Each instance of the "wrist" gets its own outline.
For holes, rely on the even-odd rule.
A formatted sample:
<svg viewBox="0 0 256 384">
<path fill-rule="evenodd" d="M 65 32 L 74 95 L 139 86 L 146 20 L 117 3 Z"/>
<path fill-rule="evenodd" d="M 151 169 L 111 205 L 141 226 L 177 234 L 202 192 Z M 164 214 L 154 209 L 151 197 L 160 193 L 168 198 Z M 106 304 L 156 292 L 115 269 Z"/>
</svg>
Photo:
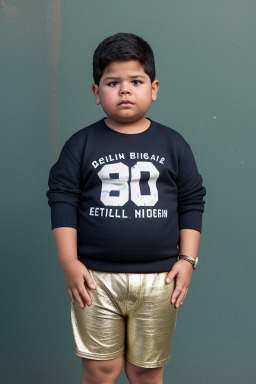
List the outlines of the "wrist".
<svg viewBox="0 0 256 384">
<path fill-rule="evenodd" d="M 194 258 L 186 255 L 179 255 L 177 260 L 184 260 L 188 262 L 192 265 L 193 269 L 196 269 L 198 262 L 198 257 Z"/>
<path fill-rule="evenodd" d="M 60 263 L 63 269 L 64 268 L 65 268 L 71 264 L 75 262 L 80 261 L 76 258 L 71 258 L 73 259 L 65 260 L 60 261 Z"/>
</svg>

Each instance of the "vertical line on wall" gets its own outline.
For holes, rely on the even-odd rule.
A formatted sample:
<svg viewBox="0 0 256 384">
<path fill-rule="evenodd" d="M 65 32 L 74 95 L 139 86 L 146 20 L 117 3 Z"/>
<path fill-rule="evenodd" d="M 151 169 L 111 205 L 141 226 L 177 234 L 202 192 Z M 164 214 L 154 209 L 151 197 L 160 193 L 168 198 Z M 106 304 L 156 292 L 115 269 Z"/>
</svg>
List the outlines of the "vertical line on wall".
<svg viewBox="0 0 256 384">
<path fill-rule="evenodd" d="M 60 0 L 49 0 L 47 8 L 47 32 L 48 54 L 48 137 L 49 159 L 49 164 L 52 165 L 57 159 L 60 150 L 61 142 L 61 126 L 60 128 L 61 120 L 61 80 L 60 69 L 61 47 L 61 5 Z"/>
</svg>

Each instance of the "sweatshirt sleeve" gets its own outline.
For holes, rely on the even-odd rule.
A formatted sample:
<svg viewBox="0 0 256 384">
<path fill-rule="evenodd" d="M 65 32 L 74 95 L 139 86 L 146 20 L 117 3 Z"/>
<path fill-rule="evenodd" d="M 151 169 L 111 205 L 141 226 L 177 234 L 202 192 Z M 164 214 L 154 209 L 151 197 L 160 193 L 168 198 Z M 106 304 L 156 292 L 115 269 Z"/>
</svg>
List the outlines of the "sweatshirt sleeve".
<svg viewBox="0 0 256 384">
<path fill-rule="evenodd" d="M 193 229 L 202 232 L 202 215 L 204 211 L 204 206 L 205 202 L 203 198 L 206 194 L 206 190 L 202 184 L 203 180 L 201 175 L 198 172 L 198 171 L 194 156 L 188 143 L 186 143 L 186 150 L 184 155 L 181 161 L 180 160 L 178 175 L 176 182 L 178 190 L 178 203 L 179 225 L 179 229 Z"/>
<path fill-rule="evenodd" d="M 61 151 L 59 158 L 50 170 L 48 182 L 49 189 L 46 193 L 48 200 L 48 204 L 51 208 L 51 219 L 52 229 L 59 227 L 72 227 L 76 229 L 78 228 L 78 209 L 81 192 L 81 165 L 72 152 L 67 142 L 66 141 Z"/>
</svg>

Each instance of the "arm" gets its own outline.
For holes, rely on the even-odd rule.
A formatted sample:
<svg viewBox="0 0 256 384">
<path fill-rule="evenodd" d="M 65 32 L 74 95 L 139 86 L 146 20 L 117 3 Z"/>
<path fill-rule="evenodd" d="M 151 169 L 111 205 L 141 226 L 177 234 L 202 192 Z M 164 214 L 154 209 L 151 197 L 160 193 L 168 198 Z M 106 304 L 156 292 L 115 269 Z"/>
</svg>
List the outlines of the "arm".
<svg viewBox="0 0 256 384">
<path fill-rule="evenodd" d="M 64 227 L 53 228 L 53 232 L 58 254 L 59 260 L 62 267 L 67 288 L 69 296 L 73 304 L 76 299 L 82 309 L 85 301 L 89 306 L 91 302 L 90 297 L 85 287 L 85 280 L 89 288 L 95 289 L 96 288 L 91 278 L 91 276 L 88 270 L 83 263 L 80 262 L 77 257 L 77 232 L 76 228 Z"/>
<path fill-rule="evenodd" d="M 49 189 L 46 194 L 48 198 L 48 203 L 51 208 L 51 218 L 53 234 L 55 239 L 59 260 L 63 270 L 69 297 L 72 303 L 76 300 L 83 309 L 85 301 L 90 305 L 90 297 L 85 287 L 85 280 L 89 288 L 95 288 L 90 274 L 85 265 L 78 260 L 77 249 L 78 210 L 80 201 L 81 189 L 81 170 L 80 157 L 76 158 L 66 142 L 62 150 L 58 160 L 53 166 L 50 171 L 48 183 Z"/>
<path fill-rule="evenodd" d="M 179 226 L 179 233 L 180 237 L 179 242 L 179 254 L 196 258 L 198 251 L 201 232 L 202 220 L 202 213 L 203 215 L 205 201 L 203 199 L 206 193 L 206 191 L 202 184 L 202 177 L 198 172 L 196 163 L 192 151 L 188 145 L 186 153 L 180 163 L 178 176 L 176 180 L 178 191 L 177 202 L 178 200 Z M 192 264 L 185 260 L 178 260 L 173 266 L 166 278 L 166 283 L 170 283 L 175 276 L 175 288 L 172 295 L 171 302 L 178 308 L 183 301 L 187 294 L 192 275 L 193 268 Z"/>
<path fill-rule="evenodd" d="M 58 255 L 61 266 L 64 267 L 69 263 L 78 259 L 77 256 L 77 231 L 75 228 L 63 227 L 58 227 L 60 228 L 55 228 L 53 229 L 53 233 L 56 245 Z"/>
<path fill-rule="evenodd" d="M 200 232 L 196 230 L 188 229 L 181 229 L 179 233 L 180 233 L 179 253 L 182 255 L 184 255 L 192 257 L 196 259 L 198 251 L 200 238 Z M 179 261 L 183 261 L 187 262 L 185 260 L 181 260 Z"/>
<path fill-rule="evenodd" d="M 175 263 L 173 267 L 166 277 L 166 282 L 169 284 L 176 275 L 176 280 L 175 289 L 172 295 L 171 302 L 178 308 L 183 302 L 187 294 L 191 279 L 192 275 L 193 268 L 192 264 L 185 260 L 180 260 Z M 196 230 L 188 229 L 181 229 L 180 232 L 180 245 L 179 243 L 180 254 L 196 258 L 198 250 L 200 237 L 200 232 Z"/>
</svg>

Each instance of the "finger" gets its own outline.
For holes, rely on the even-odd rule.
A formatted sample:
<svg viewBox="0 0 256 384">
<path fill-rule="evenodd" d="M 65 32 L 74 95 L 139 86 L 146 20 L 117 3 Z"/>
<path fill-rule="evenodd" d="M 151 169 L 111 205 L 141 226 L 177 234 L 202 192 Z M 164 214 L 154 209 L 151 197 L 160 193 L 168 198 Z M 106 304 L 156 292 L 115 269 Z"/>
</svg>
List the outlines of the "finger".
<svg viewBox="0 0 256 384">
<path fill-rule="evenodd" d="M 186 288 L 185 291 L 182 301 L 179 303 L 182 304 L 183 303 L 185 298 L 186 298 L 188 292 L 188 288 Z"/>
<path fill-rule="evenodd" d="M 183 303 L 184 297 L 184 295 L 181 294 L 176 300 L 175 305 L 177 309 L 182 301 Z"/>
<path fill-rule="evenodd" d="M 89 272 L 87 271 L 85 271 L 84 278 L 89 288 L 96 289 L 96 287 L 94 281 L 93 281 L 91 276 Z"/>
<path fill-rule="evenodd" d="M 181 303 L 179 304 L 183 304 L 183 302 L 186 297 L 188 292 L 188 288 L 186 288 L 186 292 L 184 297 Z"/>
<path fill-rule="evenodd" d="M 171 302 L 174 304 L 176 301 L 178 297 L 182 291 L 182 288 L 180 286 L 176 286 L 174 291 L 173 292 L 171 299 Z"/>
<path fill-rule="evenodd" d="M 68 294 L 72 303 L 73 305 L 75 300 L 74 297 L 70 288 L 68 288 Z"/>
<path fill-rule="evenodd" d="M 73 290 L 73 295 L 76 301 L 77 301 L 81 308 L 84 308 L 84 303 L 77 289 L 75 287 Z"/>
<path fill-rule="evenodd" d="M 83 287 L 82 285 L 79 289 L 79 292 L 84 301 L 89 305 L 90 305 L 92 301 L 90 296 L 86 289 L 85 288 L 84 284 Z"/>
<path fill-rule="evenodd" d="M 177 307 L 182 303 L 183 303 L 184 300 L 186 296 L 187 289 L 185 289 L 187 288 L 183 289 L 181 293 L 177 299 L 176 300 L 175 306 Z"/>
</svg>

